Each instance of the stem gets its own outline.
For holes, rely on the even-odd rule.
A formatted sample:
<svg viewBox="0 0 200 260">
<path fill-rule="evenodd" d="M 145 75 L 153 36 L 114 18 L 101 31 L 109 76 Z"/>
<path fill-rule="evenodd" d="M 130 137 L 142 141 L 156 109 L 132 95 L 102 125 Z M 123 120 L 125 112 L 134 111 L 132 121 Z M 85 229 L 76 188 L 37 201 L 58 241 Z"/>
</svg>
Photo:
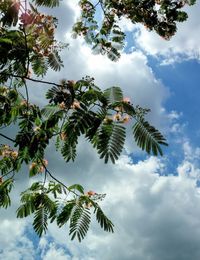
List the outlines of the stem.
<svg viewBox="0 0 200 260">
<path fill-rule="evenodd" d="M 4 137 L 6 139 L 15 143 L 15 140 L 1 133 L 0 132 L 0 136 Z"/>
<path fill-rule="evenodd" d="M 29 97 L 28 88 L 25 80 L 24 79 L 24 84 L 26 93 L 26 97 L 27 107 L 27 112 L 29 109 Z"/>
<path fill-rule="evenodd" d="M 61 87 L 62 85 L 52 82 L 40 80 L 35 79 L 25 76 L 16 75 L 11 73 L 0 73 L 0 74 L 8 76 L 17 78 L 24 79 L 35 82 L 39 83 L 52 85 L 56 86 Z"/>
<path fill-rule="evenodd" d="M 43 184 L 43 190 L 46 182 L 47 176 L 47 172 L 45 168 L 45 174 Z"/>
<path fill-rule="evenodd" d="M 2 175 L 2 177 L 4 177 L 8 175 L 12 172 L 13 172 L 13 175 L 9 178 L 13 178 L 15 174 L 14 171 L 14 169 L 13 169 L 8 172 Z"/>
<path fill-rule="evenodd" d="M 45 172 L 49 174 L 50 177 L 60 184 L 70 192 L 76 194 L 74 195 L 79 196 L 77 193 L 71 190 L 63 183 L 52 175 L 51 173 L 43 163 L 44 169 L 45 167 Z"/>
</svg>

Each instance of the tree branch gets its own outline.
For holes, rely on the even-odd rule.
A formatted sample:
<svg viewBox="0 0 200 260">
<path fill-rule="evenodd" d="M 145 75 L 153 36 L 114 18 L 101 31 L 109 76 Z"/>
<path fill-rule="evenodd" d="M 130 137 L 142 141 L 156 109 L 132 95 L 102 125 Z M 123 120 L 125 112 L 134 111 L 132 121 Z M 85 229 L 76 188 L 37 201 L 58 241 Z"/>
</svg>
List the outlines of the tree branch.
<svg viewBox="0 0 200 260">
<path fill-rule="evenodd" d="M 25 76 L 16 75 L 11 73 L 0 73 L 0 75 L 3 75 L 17 78 L 24 79 L 35 82 L 45 84 L 57 86 L 59 87 L 63 85 L 52 82 L 46 81 L 35 79 Z"/>
<path fill-rule="evenodd" d="M 0 136 L 4 137 L 6 139 L 15 143 L 15 140 L 1 133 L 0 132 Z"/>
<path fill-rule="evenodd" d="M 65 188 L 66 188 L 68 192 L 70 192 L 77 196 L 79 196 L 77 193 L 72 190 L 71 190 L 63 183 L 52 175 L 51 173 L 43 163 L 43 167 L 45 168 L 45 172 L 48 173 L 51 178 L 60 184 Z"/>
</svg>

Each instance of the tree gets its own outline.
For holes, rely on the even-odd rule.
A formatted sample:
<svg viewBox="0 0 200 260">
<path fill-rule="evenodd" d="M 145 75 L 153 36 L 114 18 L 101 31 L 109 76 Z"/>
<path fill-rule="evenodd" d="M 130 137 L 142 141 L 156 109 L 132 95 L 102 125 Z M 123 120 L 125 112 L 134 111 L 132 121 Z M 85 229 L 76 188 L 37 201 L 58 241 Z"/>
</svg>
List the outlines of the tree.
<svg viewBox="0 0 200 260">
<path fill-rule="evenodd" d="M 48 162 L 44 157 L 45 151 L 51 139 L 55 141 L 56 149 L 60 150 L 65 161 L 75 160 L 78 141 L 79 136 L 83 136 L 91 143 L 101 159 L 115 163 L 122 151 L 126 135 L 126 124 L 133 118 L 133 136 L 137 145 L 148 153 L 155 155 L 162 155 L 161 145 L 167 146 L 165 138 L 156 128 L 146 121 L 145 116 L 150 110 L 131 105 L 130 99 L 124 97 L 121 88 L 116 86 L 110 87 L 103 91 L 94 83 L 94 79 L 88 76 L 77 81 L 63 79 L 57 83 L 38 79 L 45 76 L 49 67 L 58 73 L 63 65 L 59 52 L 67 45 L 56 41 L 54 34 L 58 20 L 50 15 L 41 13 L 38 8 L 42 6 L 53 8 L 59 5 L 59 0 L 33 0 L 31 4 L 26 0 L 8 0 L 0 2 L 0 36 L 0 123 L 1 129 L 16 125 L 18 130 L 15 135 L 10 137 L 1 132 L 0 135 L 4 140 L 8 140 L 12 145 L 4 143 L 0 145 L 0 206 L 6 208 L 11 204 L 10 193 L 15 183 L 15 177 L 25 163 L 29 168 L 29 178 L 41 176 L 41 181 L 37 181 L 21 193 L 21 204 L 17 211 L 17 217 L 22 218 L 34 214 L 33 227 L 39 236 L 46 232 L 49 222 L 56 222 L 59 228 L 69 222 L 71 240 L 76 238 L 80 241 L 84 238 L 89 228 L 92 211 L 95 215 L 97 221 L 105 231 L 113 232 L 113 224 L 106 216 L 98 203 L 106 196 L 90 190 L 86 192 L 80 184 L 75 184 L 69 187 L 56 178 L 54 174 L 48 169 Z M 125 34 L 120 28 L 118 22 L 123 16 L 135 23 L 141 23 L 150 30 L 154 30 L 167 41 L 176 31 L 176 23 L 186 20 L 187 14 L 181 10 L 185 4 L 192 5 L 196 1 L 173 1 L 163 0 L 159 1 L 105 0 L 94 1 L 80 0 L 81 16 L 73 28 L 73 34 L 76 38 L 79 34 L 90 44 L 94 51 L 103 54 L 107 54 L 109 58 L 115 61 L 120 58 L 120 50 L 124 44 Z M 41 108 L 36 104 L 31 104 L 29 96 L 29 82 L 50 85 L 46 95 L 47 105 Z M 103 15 L 102 21 L 95 20 L 95 13 L 101 11 Z M 21 88 L 25 89 L 25 96 L 22 92 Z M 63 194 L 67 198 L 63 202 Z M 47 180 L 47 176 L 51 178 L 51 181 Z"/>
</svg>

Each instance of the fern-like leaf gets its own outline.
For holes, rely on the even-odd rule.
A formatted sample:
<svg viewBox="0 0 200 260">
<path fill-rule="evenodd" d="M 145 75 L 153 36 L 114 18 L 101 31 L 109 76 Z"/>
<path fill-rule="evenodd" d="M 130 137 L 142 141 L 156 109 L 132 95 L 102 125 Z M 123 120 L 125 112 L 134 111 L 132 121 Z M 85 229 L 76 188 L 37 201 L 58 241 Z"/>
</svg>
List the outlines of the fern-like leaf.
<svg viewBox="0 0 200 260">
<path fill-rule="evenodd" d="M 120 155 L 122 151 L 125 139 L 125 128 L 121 125 L 114 123 L 111 124 L 103 124 L 101 128 L 100 132 L 97 138 L 96 137 L 94 138 L 95 142 L 96 143 L 94 143 L 97 148 L 99 155 L 100 153 L 100 158 L 104 158 L 106 164 L 110 158 L 113 163 L 115 163 L 115 159 L 116 161 Z"/>
<path fill-rule="evenodd" d="M 157 154 L 163 155 L 160 145 L 164 145 L 167 146 L 166 140 L 159 131 L 152 126 L 146 121 L 142 120 L 138 120 L 133 127 L 133 134 L 136 142 L 139 147 L 143 150 L 150 154 L 152 151 L 153 155 L 159 155 Z"/>
<path fill-rule="evenodd" d="M 32 56 L 31 61 L 32 68 L 34 73 L 38 76 L 44 76 L 46 73 L 48 69 L 48 66 L 46 60 L 44 59 L 45 58 L 37 55 L 33 55 L 35 56 Z"/>
<path fill-rule="evenodd" d="M 95 116 L 96 114 L 91 111 L 88 111 L 86 107 L 82 104 L 81 103 L 81 107 L 74 112 L 73 113 L 70 117 L 67 123 L 64 125 L 63 130 L 67 137 L 67 141 L 71 146 L 71 152 L 75 151 L 75 146 L 77 143 L 77 141 L 78 137 L 82 134 L 86 134 L 87 136 L 88 130 L 92 128 L 95 120 Z M 67 146 L 66 149 L 68 149 Z"/>
<path fill-rule="evenodd" d="M 59 111 L 60 111 L 60 108 L 56 105 L 48 105 L 41 110 L 43 116 L 47 118 L 48 118 L 55 114 Z"/>
<path fill-rule="evenodd" d="M 71 235 L 71 240 L 72 240 L 77 237 L 79 241 L 80 242 L 86 235 L 89 228 L 91 218 L 89 209 L 81 207 L 82 206 L 76 205 L 73 209 L 72 214 L 70 220 L 70 230 L 69 235 Z"/>
<path fill-rule="evenodd" d="M 72 210 L 74 208 L 75 204 L 74 202 L 70 202 L 68 203 L 63 207 L 61 212 L 60 213 L 57 217 L 57 223 L 59 227 L 60 227 L 67 223 L 71 216 Z"/>
<path fill-rule="evenodd" d="M 65 142 L 61 149 L 61 154 L 62 152 L 63 157 L 66 161 L 67 162 L 71 160 L 74 161 L 76 157 L 76 149 L 77 141 L 74 140 L 74 142 L 69 142 L 68 140 L 66 141 Z"/>
<path fill-rule="evenodd" d="M 13 180 L 11 179 L 9 179 L 0 184 L 0 207 L 8 208 L 7 207 L 11 205 L 11 200 L 9 194 L 11 190 L 13 185 Z"/>
<path fill-rule="evenodd" d="M 36 5 L 49 7 L 53 8 L 51 7 L 55 7 L 59 5 L 59 0 L 32 0 L 34 1 Z"/>
<path fill-rule="evenodd" d="M 96 217 L 97 221 L 104 230 L 104 231 L 111 232 L 113 233 L 114 231 L 113 227 L 114 227 L 113 223 L 106 217 L 102 210 L 97 203 L 95 206 L 95 210 L 94 212 L 96 213 Z"/>
<path fill-rule="evenodd" d="M 114 87 L 109 88 L 104 91 L 104 95 L 106 98 L 108 102 L 112 104 L 113 103 L 122 101 L 123 97 L 123 95 L 122 91 L 120 87 L 112 86 Z"/>
<path fill-rule="evenodd" d="M 63 63 L 58 53 L 58 52 L 55 51 L 51 53 L 50 54 L 48 57 L 48 63 L 51 68 L 56 71 L 58 71 L 62 68 L 60 67 L 63 67 Z"/>
<path fill-rule="evenodd" d="M 47 228 L 48 212 L 47 208 L 43 206 L 42 206 L 35 212 L 34 216 L 33 227 L 35 231 L 38 235 L 40 238 L 43 233 L 46 233 Z"/>
<path fill-rule="evenodd" d="M 66 87 L 60 86 L 55 86 L 53 87 L 47 91 L 46 96 L 47 99 L 50 99 L 49 103 L 53 103 L 52 102 L 56 105 L 62 103 L 63 101 L 67 109 L 68 108 L 71 106 L 71 105 L 73 101 L 73 91 L 72 91 Z"/>
<path fill-rule="evenodd" d="M 17 218 L 23 218 L 28 216 L 33 213 L 36 209 L 34 203 L 34 201 L 27 201 L 27 202 L 21 205 L 17 210 Z"/>
</svg>

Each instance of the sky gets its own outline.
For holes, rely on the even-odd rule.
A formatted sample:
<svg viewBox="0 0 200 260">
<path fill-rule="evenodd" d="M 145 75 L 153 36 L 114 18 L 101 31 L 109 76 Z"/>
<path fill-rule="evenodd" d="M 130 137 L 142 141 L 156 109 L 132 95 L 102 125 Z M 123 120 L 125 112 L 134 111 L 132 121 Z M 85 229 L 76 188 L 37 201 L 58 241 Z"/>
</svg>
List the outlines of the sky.
<svg viewBox="0 0 200 260">
<path fill-rule="evenodd" d="M 86 189 L 108 194 L 102 203 L 102 207 L 115 226 L 114 234 L 106 233 L 93 221 L 87 236 L 82 243 L 70 241 L 67 226 L 60 229 L 55 225 L 49 225 L 49 232 L 39 239 L 35 234 L 31 226 L 31 218 L 25 219 L 16 219 L 15 211 L 19 204 L 19 193 L 31 181 L 27 179 L 27 170 L 25 166 L 22 171 L 13 193 L 13 206 L 7 210 L 1 210 L 0 219 L 0 258 L 7 260 L 54 260 L 101 260 L 200 260 L 200 187 L 200 146 L 199 142 L 200 134 L 200 122 L 199 117 L 200 111 L 199 100 L 200 92 L 199 88 L 200 76 L 200 24 L 198 19 L 200 3 L 188 9 L 189 19 L 184 23 L 179 25 L 177 33 L 170 41 L 165 41 L 152 32 L 148 32 L 141 25 L 133 25 L 125 20 L 121 21 L 121 25 L 126 31 L 126 46 L 119 61 L 115 62 L 110 61 L 106 56 L 94 55 L 89 47 L 79 38 L 75 40 L 71 38 L 71 28 L 78 15 L 77 1 L 63 0 L 61 5 L 57 10 L 48 10 L 54 13 L 59 19 L 57 37 L 61 40 L 69 43 L 69 48 L 61 53 L 65 67 L 59 73 L 50 71 L 46 76 L 49 81 L 54 81 L 64 78 L 77 80 L 84 76 L 89 75 L 95 78 L 95 83 L 102 88 L 118 85 L 123 89 L 125 96 L 129 96 L 134 104 L 143 106 L 151 109 L 148 120 L 165 134 L 170 147 L 164 149 L 164 157 L 158 157 L 148 156 L 140 151 L 135 145 L 132 138 L 130 129 L 123 154 L 115 165 L 109 164 L 105 165 L 87 142 L 80 138 L 76 162 L 66 164 L 55 150 L 53 144 L 48 148 L 47 157 L 51 171 L 60 179 L 68 185 L 75 183 L 81 183 Z M 32 102 L 44 103 L 45 87 L 31 85 L 30 89 Z"/>
</svg>

